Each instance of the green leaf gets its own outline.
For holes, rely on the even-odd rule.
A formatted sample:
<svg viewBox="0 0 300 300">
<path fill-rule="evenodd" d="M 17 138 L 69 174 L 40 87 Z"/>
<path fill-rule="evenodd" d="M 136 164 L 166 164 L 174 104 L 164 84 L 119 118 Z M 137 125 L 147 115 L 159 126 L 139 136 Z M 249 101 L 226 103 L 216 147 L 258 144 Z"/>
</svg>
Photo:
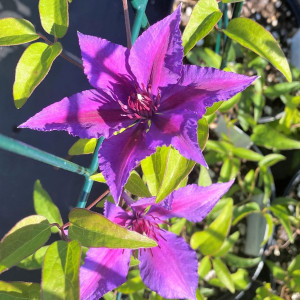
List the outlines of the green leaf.
<svg viewBox="0 0 300 300">
<path fill-rule="evenodd" d="M 200 61 L 204 61 L 204 66 L 207 66 L 216 68 L 220 68 L 222 57 L 214 52 L 212 49 L 206 47 L 204 48 L 197 48 L 197 47 L 187 54 L 187 58 L 192 64 L 199 65 Z"/>
<path fill-rule="evenodd" d="M 235 156 L 239 158 L 245 159 L 249 161 L 260 161 L 263 157 L 262 155 L 258 153 L 248 149 L 242 148 L 233 148 L 232 151 Z"/>
<path fill-rule="evenodd" d="M 250 281 L 247 270 L 239 268 L 236 273 L 231 274 L 232 280 L 233 278 L 234 285 L 237 291 L 238 290 L 245 290 L 250 282 Z"/>
<path fill-rule="evenodd" d="M 293 233 L 292 230 L 290 222 L 288 217 L 290 213 L 287 207 L 280 205 L 277 204 L 273 205 L 273 203 L 270 207 L 270 209 L 273 213 L 274 215 L 280 222 L 283 226 L 287 233 L 289 239 L 292 244 L 294 241 Z"/>
<path fill-rule="evenodd" d="M 207 118 L 203 118 L 199 120 L 198 119 L 197 135 L 198 143 L 201 150 L 205 150 L 204 149 L 208 140 L 209 132 L 209 128 L 208 123 L 206 119 Z"/>
<path fill-rule="evenodd" d="M 300 254 L 298 254 L 292 261 L 289 266 L 288 269 L 289 274 L 293 275 L 291 274 L 295 271 L 299 271 L 300 269 Z"/>
<path fill-rule="evenodd" d="M 97 139 L 95 138 L 91 138 L 93 139 L 80 139 L 74 143 L 70 149 L 69 148 L 68 154 L 72 156 L 77 155 L 90 154 L 94 153 L 95 147 L 96 147 Z"/>
<path fill-rule="evenodd" d="M 229 198 L 226 204 L 217 218 L 210 224 L 208 228 L 203 231 L 197 232 L 192 235 L 191 240 L 191 247 L 196 250 L 198 247 L 203 255 L 211 255 L 215 253 L 219 250 L 223 243 L 229 231 L 231 222 L 232 212 L 233 200 Z"/>
<path fill-rule="evenodd" d="M 241 2 L 244 0 L 222 0 L 223 3 L 232 3 Z"/>
<path fill-rule="evenodd" d="M 39 11 L 40 15 L 41 23 L 45 31 L 50 34 L 58 38 L 62 38 L 66 34 L 68 27 L 69 23 L 68 6 L 68 0 L 39 0 Z"/>
<path fill-rule="evenodd" d="M 278 162 L 286 159 L 286 157 L 281 154 L 273 153 L 264 157 L 264 158 L 260 160 L 259 165 L 260 167 L 264 166 L 266 167 L 270 167 L 277 163 Z"/>
<path fill-rule="evenodd" d="M 129 191 L 131 193 L 137 196 L 142 197 L 152 197 L 152 196 L 147 187 L 143 181 L 140 176 L 136 171 L 132 171 L 128 180 L 125 186 L 125 189 Z"/>
<path fill-rule="evenodd" d="M 234 293 L 235 291 L 234 283 L 230 273 L 227 267 L 222 261 L 220 258 L 214 258 L 213 261 L 213 267 L 216 273 L 217 277 L 231 293 Z"/>
<path fill-rule="evenodd" d="M 94 181 L 100 182 L 102 183 L 106 183 L 106 181 L 102 173 L 96 173 L 98 174 L 91 175 L 90 178 L 91 179 Z"/>
<path fill-rule="evenodd" d="M 62 51 L 62 47 L 60 43 L 56 43 L 50 46 L 44 43 L 37 42 L 37 43 L 32 44 L 25 50 L 18 63 L 16 69 L 15 81 L 13 87 L 13 94 L 16 108 L 21 108 L 26 102 L 34 90 L 40 83 L 45 77 L 48 73 L 54 60 Z"/>
<path fill-rule="evenodd" d="M 237 175 L 239 171 L 240 167 L 240 160 L 236 158 L 231 158 L 233 159 L 227 158 L 225 158 L 224 161 L 222 168 L 221 168 L 219 181 L 222 182 L 227 182 L 232 179 L 234 179 Z"/>
<path fill-rule="evenodd" d="M 118 292 L 125 294 L 129 294 L 134 293 L 146 287 L 141 278 L 139 274 L 139 272 L 135 272 L 132 274 L 136 276 L 131 276 L 130 273 L 133 273 L 131 272 L 130 271 L 129 276 L 130 278 L 123 284 L 119 287 L 117 289 Z M 136 271 L 138 270 L 133 270 Z"/>
<path fill-rule="evenodd" d="M 279 83 L 275 85 L 267 87 L 264 91 L 264 95 L 269 98 L 272 99 L 274 99 L 282 95 L 284 95 L 288 93 L 291 93 L 296 92 L 300 90 L 300 83 L 299 81 L 295 81 L 293 82 L 289 82 Z"/>
<path fill-rule="evenodd" d="M 231 109 L 231 108 L 235 106 L 234 105 L 238 103 L 241 98 L 242 93 L 239 93 L 237 94 L 230 99 L 226 101 L 223 102 L 223 103 L 219 109 L 220 112 L 226 112 Z"/>
<path fill-rule="evenodd" d="M 79 272 L 81 253 L 81 245 L 76 241 L 67 242 L 63 241 L 57 241 L 52 244 L 48 248 L 45 256 L 42 273 L 42 300 L 59 300 L 63 299 L 74 300 L 79 300 Z"/>
<path fill-rule="evenodd" d="M 210 257 L 208 256 L 204 256 L 201 261 L 198 267 L 198 274 L 200 278 L 200 279 L 204 279 L 204 278 L 208 273 L 211 269 L 212 268 L 210 260 Z"/>
<path fill-rule="evenodd" d="M 272 204 L 289 205 L 291 205 L 300 206 L 300 201 L 298 201 L 295 199 L 287 197 L 280 197 L 276 198 L 276 199 L 272 201 Z"/>
<path fill-rule="evenodd" d="M 176 223 L 175 223 L 169 227 L 169 231 L 170 231 L 176 234 L 176 235 L 180 235 L 186 223 L 186 219 L 182 218 L 178 219 L 177 219 Z"/>
<path fill-rule="evenodd" d="M 36 32 L 34 26 L 28 21 L 24 19 L 10 18 L 5 18 L 0 20 L 0 46 L 8 46 L 21 44 L 33 41 L 39 38 L 39 36 Z"/>
<path fill-rule="evenodd" d="M 53 223 L 58 223 L 61 227 L 63 224 L 63 222 L 58 208 L 52 201 L 50 196 L 47 192 L 42 186 L 39 180 L 37 180 L 34 185 L 33 200 L 34 198 L 34 206 L 36 213 L 45 217 L 46 217 L 50 224 Z M 55 233 L 59 232 L 59 229 L 57 227 L 53 227 L 52 226 L 51 231 Z"/>
<path fill-rule="evenodd" d="M 0 281 L 0 299 L 3 300 L 40 300 L 40 285 L 36 283 L 26 282 L 8 282 Z"/>
<path fill-rule="evenodd" d="M 110 221 L 103 216 L 97 213 L 89 211 L 90 210 L 76 208 L 71 211 L 69 215 L 70 225 L 68 234 L 70 239 L 77 239 L 83 246 L 90 247 L 124 248 L 134 249 L 137 248 L 148 248 L 157 246 L 156 242 L 146 236 L 139 234 L 135 231 L 131 231 Z"/>
<path fill-rule="evenodd" d="M 273 262 L 267 259 L 266 258 L 265 262 L 268 267 L 275 278 L 276 278 L 283 281 L 285 280 L 285 278 L 287 275 L 286 271 L 282 269 L 282 268 Z"/>
<path fill-rule="evenodd" d="M 156 195 L 156 202 L 160 202 L 162 200 L 167 196 L 175 189 L 179 186 L 182 181 L 186 178 L 193 168 L 195 164 L 194 162 L 187 159 L 181 155 L 180 155 L 178 151 L 170 147 L 164 147 L 158 148 L 156 153 L 145 159 L 141 162 L 141 166 L 149 189 L 152 195 Z"/>
<path fill-rule="evenodd" d="M 266 213 L 265 215 L 264 213 L 264 216 L 266 220 L 268 228 L 268 230 L 267 234 L 264 239 L 262 243 L 261 242 L 261 247 L 266 244 L 270 237 L 271 237 L 273 231 L 274 223 L 273 225 L 273 220 L 271 215 Z"/>
<path fill-rule="evenodd" d="M 34 253 L 31 255 L 23 259 L 17 266 L 24 269 L 31 270 L 37 269 L 41 269 L 45 254 L 48 248 L 48 246 L 43 246 Z"/>
<path fill-rule="evenodd" d="M 287 137 L 269 125 L 257 125 L 259 126 L 255 126 L 253 133 L 251 136 L 251 139 L 256 145 L 265 147 L 266 148 L 276 150 L 283 150 L 300 149 L 300 141 L 294 140 L 290 138 Z"/>
<path fill-rule="evenodd" d="M 283 298 L 279 297 L 272 293 L 272 289 L 271 288 L 270 283 L 265 283 L 265 285 L 256 289 L 256 297 L 252 300 L 284 300 Z"/>
<path fill-rule="evenodd" d="M 44 245 L 49 238 L 51 234 L 50 225 L 48 221 L 45 217 L 37 215 L 33 215 L 25 218 L 18 222 L 4 237 L 1 241 L 0 246 L 0 273 L 15 265 L 21 261 L 21 260 L 35 252 L 38 249 Z"/>
<path fill-rule="evenodd" d="M 186 27 L 182 36 L 183 45 L 184 49 L 184 56 L 195 46 L 198 41 L 206 36 L 214 27 L 220 19 L 222 15 L 215 0 L 200 0 L 195 6 L 192 13 L 189 21 Z"/>
<path fill-rule="evenodd" d="M 200 165 L 200 171 L 198 181 L 198 185 L 201 186 L 208 186 L 212 184 L 212 181 L 208 171 L 207 168 L 206 168 L 202 165 Z"/>
<path fill-rule="evenodd" d="M 220 108 L 224 101 L 218 101 L 220 102 L 215 102 L 211 107 L 207 107 L 206 111 L 205 116 L 208 116 L 214 113 Z"/>
<path fill-rule="evenodd" d="M 223 256 L 233 247 L 234 243 L 238 240 L 240 235 L 238 231 L 236 231 L 227 238 L 226 238 L 221 247 L 215 254 L 214 252 L 214 257 L 219 257 Z"/>
<path fill-rule="evenodd" d="M 258 203 L 254 202 L 250 202 L 241 206 L 235 207 L 233 213 L 233 220 L 232 225 L 236 225 L 239 221 L 250 214 L 255 213 L 259 213 L 260 211 L 260 207 Z"/>
<path fill-rule="evenodd" d="M 252 258 L 248 258 L 240 257 L 230 253 L 228 253 L 225 257 L 225 259 L 228 265 L 235 267 L 244 268 L 249 268 L 254 266 L 258 264 L 262 259 L 261 257 Z"/>
<path fill-rule="evenodd" d="M 244 18 L 233 18 L 229 23 L 227 29 L 223 31 L 228 37 L 261 56 L 266 59 L 285 76 L 289 82 L 292 80 L 292 77 L 288 62 L 286 58 L 279 45 L 271 34 L 260 25 L 254 21 L 250 19 Z"/>
</svg>

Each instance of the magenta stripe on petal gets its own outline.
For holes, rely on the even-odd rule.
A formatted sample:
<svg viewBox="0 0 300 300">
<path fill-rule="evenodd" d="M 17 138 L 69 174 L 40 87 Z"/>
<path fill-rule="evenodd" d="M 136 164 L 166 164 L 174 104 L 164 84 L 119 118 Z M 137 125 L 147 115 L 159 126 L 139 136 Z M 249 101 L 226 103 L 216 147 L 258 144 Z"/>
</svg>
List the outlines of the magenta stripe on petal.
<svg viewBox="0 0 300 300">
<path fill-rule="evenodd" d="M 108 137 L 121 128 L 129 126 L 132 122 L 131 120 L 126 117 L 122 116 L 123 112 L 120 107 L 119 103 L 113 100 L 108 94 L 94 90 L 88 90 L 63 99 L 45 108 L 20 126 L 22 128 L 29 128 L 42 131 L 63 130 L 73 135 L 83 138 L 98 138 L 101 136 Z"/>
<path fill-rule="evenodd" d="M 148 148 L 145 142 L 145 132 L 148 125 L 145 123 L 138 123 L 138 124 L 127 129 L 123 132 L 104 141 L 99 152 L 99 162 L 100 168 L 110 188 L 110 191 L 117 205 L 118 203 L 124 186 L 130 174 L 131 170 L 135 168 L 140 161 L 155 152 Z"/>
<path fill-rule="evenodd" d="M 142 34 L 135 42 L 130 52 L 129 59 L 129 64 L 133 73 L 136 77 L 139 84 L 143 84 L 146 86 L 151 83 L 154 95 L 157 95 L 158 87 L 166 86 L 170 84 L 175 83 L 179 80 L 181 73 L 182 66 L 183 50 L 180 29 L 179 30 L 180 16 L 180 12 L 181 6 L 179 6 L 174 13 L 153 25 Z"/>
<path fill-rule="evenodd" d="M 119 249 L 97 248 L 90 248 L 87 253 L 84 265 L 80 267 L 80 300 L 97 300 L 108 292 L 124 283 L 128 274 L 131 250 L 127 249 Z"/>
<path fill-rule="evenodd" d="M 198 275 L 197 271 L 198 267 L 196 252 L 181 238 L 170 232 L 165 232 L 161 231 L 157 242 L 159 246 L 151 249 L 141 249 L 139 257 L 140 263 L 140 271 L 143 282 L 152 290 L 156 292 L 163 297 L 167 298 L 184 299 L 182 298 L 196 299 L 196 290 L 198 283 Z"/>
</svg>

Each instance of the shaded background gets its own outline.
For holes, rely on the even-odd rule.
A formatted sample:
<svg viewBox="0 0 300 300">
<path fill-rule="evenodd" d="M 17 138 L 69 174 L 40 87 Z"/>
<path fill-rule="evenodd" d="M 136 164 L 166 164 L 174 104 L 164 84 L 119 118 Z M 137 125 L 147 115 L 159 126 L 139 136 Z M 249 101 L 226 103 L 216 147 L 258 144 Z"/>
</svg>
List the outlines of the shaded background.
<svg viewBox="0 0 300 300">
<path fill-rule="evenodd" d="M 91 88 L 82 70 L 60 57 L 56 59 L 49 73 L 45 79 L 37 88 L 24 106 L 19 111 L 14 107 L 12 92 L 15 70 L 18 61 L 25 49 L 24 45 L 9 47 L 0 47 L 0 133 L 59 156 L 66 157 L 69 148 L 77 139 L 70 136 L 65 132 L 49 132 L 45 133 L 26 129 L 20 129 L 16 127 L 48 105 L 80 91 Z M 62 170 L 58 170 L 48 165 L 4 151 L 0 149 L 0 238 L 19 220 L 34 213 L 32 194 L 34 181 L 39 178 L 43 186 L 48 192 L 61 211 L 64 222 L 66 222 L 68 213 L 75 206 L 84 181 L 82 176 Z M 60 40 L 64 49 L 80 58 L 80 50 L 78 44 L 77 31 L 87 34 L 101 37 L 122 45 L 126 46 L 126 38 L 122 0 L 93 0 L 79 1 L 75 0 L 69 6 L 70 24 L 67 34 Z M 38 0 L 0 0 L 0 18 L 13 17 L 29 19 L 35 26 L 37 31 L 42 33 L 53 41 L 53 37 L 47 35 L 41 27 L 38 12 Z M 172 0 L 150 0 L 146 12 L 150 25 L 169 14 Z M 13 268 L 0 276 L 0 280 L 23 280 L 40 281 L 40 271 L 27 271 L 17 268 Z M 106 188 L 105 184 L 95 183 L 90 196 L 90 201 L 95 200 Z M 73 161 L 84 166 L 89 166 L 91 155 L 83 157 L 74 157 Z M 130 6 L 131 24 L 134 20 L 134 13 Z"/>
</svg>

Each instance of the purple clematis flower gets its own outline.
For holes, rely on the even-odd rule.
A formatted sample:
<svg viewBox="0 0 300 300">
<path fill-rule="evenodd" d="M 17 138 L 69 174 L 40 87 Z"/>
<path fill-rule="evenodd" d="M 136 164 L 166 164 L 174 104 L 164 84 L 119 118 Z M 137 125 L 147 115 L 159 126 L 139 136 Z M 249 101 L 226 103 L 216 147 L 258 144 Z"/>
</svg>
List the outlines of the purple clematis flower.
<svg viewBox="0 0 300 300">
<path fill-rule="evenodd" d="M 192 222 L 200 222 L 208 214 L 218 201 L 228 190 L 234 181 L 214 184 L 207 187 L 201 187 L 195 184 L 181 188 L 173 192 L 162 202 L 155 204 L 155 197 L 141 199 L 135 203 L 130 197 L 123 193 L 123 197 L 131 209 L 127 211 L 109 202 L 105 203 L 104 215 L 113 222 L 145 235 L 157 241 L 158 246 L 153 248 L 139 250 L 139 266 L 141 277 L 146 286 L 166 298 L 183 298 L 196 299 L 196 289 L 198 285 L 198 267 L 196 252 L 180 237 L 159 227 L 160 224 L 173 217 L 183 217 Z M 80 269 L 80 290 L 81 300 L 97 300 L 106 293 L 124 283 L 128 272 L 131 253 L 131 249 L 90 248 L 87 253 L 84 264 Z M 150 206 L 150 210 L 145 210 Z"/>
<path fill-rule="evenodd" d="M 140 36 L 130 50 L 120 45 L 114 44 L 104 39 L 79 33 L 79 40 L 85 73 L 90 83 L 95 89 L 84 91 L 62 100 L 47 107 L 20 126 L 43 131 L 64 130 L 73 135 L 83 138 L 98 138 L 103 135 L 106 139 L 99 150 L 99 159 L 100 169 L 106 180 L 114 200 L 118 203 L 123 188 L 132 169 L 136 167 L 137 163 L 154 152 L 158 146 L 173 145 L 182 155 L 203 165 L 207 166 L 197 141 L 197 122 L 204 114 L 207 107 L 218 101 L 229 99 L 249 86 L 256 78 L 210 68 L 206 68 L 182 64 L 183 54 L 182 40 L 179 27 L 180 19 L 180 6 L 174 13 L 153 25 Z M 116 135 L 123 127 L 127 129 Z"/>
</svg>

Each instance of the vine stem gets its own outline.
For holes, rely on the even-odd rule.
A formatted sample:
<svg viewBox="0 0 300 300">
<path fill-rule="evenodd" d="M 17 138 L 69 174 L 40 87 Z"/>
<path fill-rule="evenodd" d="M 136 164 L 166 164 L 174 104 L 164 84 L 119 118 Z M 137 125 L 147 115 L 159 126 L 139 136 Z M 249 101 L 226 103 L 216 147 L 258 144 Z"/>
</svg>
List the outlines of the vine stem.
<svg viewBox="0 0 300 300">
<path fill-rule="evenodd" d="M 123 4 L 124 13 L 125 23 L 126 30 L 127 46 L 129 50 L 132 47 L 131 38 L 130 20 L 129 18 L 128 5 L 127 0 L 122 0 Z"/>
<path fill-rule="evenodd" d="M 81 69 L 83 69 L 83 66 L 65 54 L 64 53 L 60 53 L 60 56 L 69 62 Z M 54 43 L 47 39 L 44 35 L 40 34 L 38 34 L 40 37 L 41 38 L 49 45 L 53 45 Z"/>
</svg>

